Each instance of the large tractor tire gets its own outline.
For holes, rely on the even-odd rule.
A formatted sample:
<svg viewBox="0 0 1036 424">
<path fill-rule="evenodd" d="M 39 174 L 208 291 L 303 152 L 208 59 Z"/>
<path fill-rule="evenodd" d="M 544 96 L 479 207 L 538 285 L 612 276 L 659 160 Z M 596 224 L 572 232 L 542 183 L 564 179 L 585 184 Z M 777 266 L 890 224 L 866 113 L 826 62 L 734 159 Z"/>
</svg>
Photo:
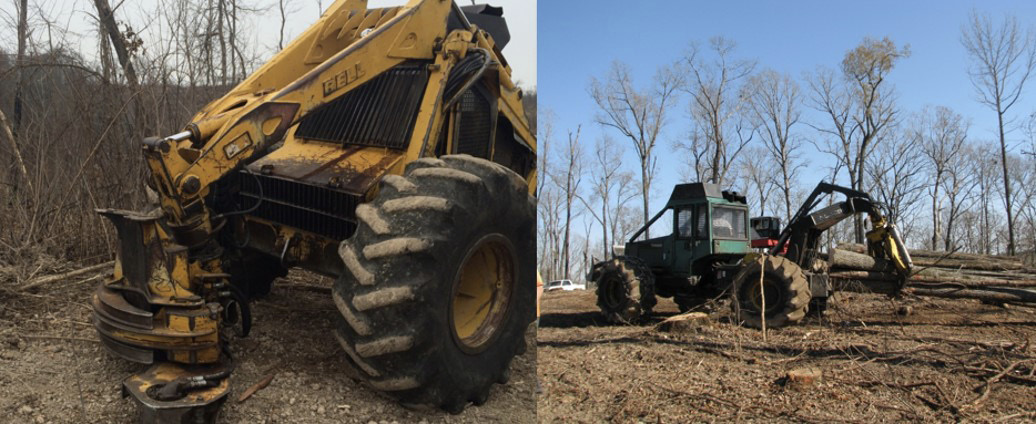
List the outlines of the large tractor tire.
<svg viewBox="0 0 1036 424">
<path fill-rule="evenodd" d="M 496 163 L 463 155 L 418 160 L 408 165 L 403 176 L 384 176 L 376 199 L 357 208 L 358 227 L 354 235 L 339 247 L 345 270 L 333 288 L 333 298 L 341 316 L 335 333 L 356 378 L 411 408 L 436 407 L 459 414 L 470 402 L 480 405 L 486 401 L 493 383 L 506 383 L 511 359 L 525 350 L 524 334 L 535 315 L 535 204 L 524 179 Z"/>
<path fill-rule="evenodd" d="M 772 328 L 795 324 L 802 320 L 808 312 L 811 294 L 808 282 L 801 268 L 793 262 L 778 256 L 764 256 L 752 262 L 745 264 L 734 278 L 733 285 L 735 297 L 732 303 L 739 321 L 744 325 L 755 328 L 761 328 L 764 314 L 767 327 Z M 763 276 L 762 280 L 763 290 L 760 290 L 760 271 Z M 763 299 L 765 299 L 765 314 L 763 310 Z"/>
<path fill-rule="evenodd" d="M 613 323 L 622 324 L 632 324 L 637 322 L 642 318 L 650 315 L 656 301 L 654 290 L 654 277 L 649 268 L 635 258 L 618 257 L 606 263 L 601 267 L 597 284 L 597 303 L 606 320 Z"/>
</svg>

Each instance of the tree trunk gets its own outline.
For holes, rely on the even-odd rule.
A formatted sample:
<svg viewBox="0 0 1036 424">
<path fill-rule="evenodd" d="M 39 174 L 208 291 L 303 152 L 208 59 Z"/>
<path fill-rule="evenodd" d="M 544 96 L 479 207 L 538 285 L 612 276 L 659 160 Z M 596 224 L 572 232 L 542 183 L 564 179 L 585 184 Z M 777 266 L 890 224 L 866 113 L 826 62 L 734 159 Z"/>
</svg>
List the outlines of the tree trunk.
<svg viewBox="0 0 1036 424">
<path fill-rule="evenodd" d="M 18 134 L 21 128 L 21 122 L 23 106 L 22 89 L 24 82 L 24 72 L 23 68 L 27 42 L 27 12 L 28 0 L 19 0 L 19 14 L 17 28 L 17 53 L 15 67 L 17 70 L 18 77 L 15 89 L 13 108 L 13 128 L 11 128 L 13 134 Z"/>
<path fill-rule="evenodd" d="M 643 211 L 644 227 L 645 225 L 644 239 L 646 240 L 650 238 L 650 229 L 647 228 L 649 220 L 649 194 L 650 182 L 647 175 L 647 166 L 649 166 L 642 157 L 642 163 L 641 167 L 642 175 L 642 191 Z"/>
<path fill-rule="evenodd" d="M 132 64 L 129 52 L 126 45 L 126 41 L 119 29 L 109 4 L 107 0 L 94 0 L 95 6 L 98 12 L 98 16 L 105 28 L 118 57 L 121 66 L 123 70 L 130 88 L 135 91 L 139 85 L 139 81 Z"/>
<path fill-rule="evenodd" d="M 933 215 L 933 230 L 931 242 L 931 249 L 934 250 L 938 249 L 939 243 L 940 225 L 940 221 L 938 205 L 939 195 L 938 189 L 940 182 L 939 172 L 937 170 L 935 180 L 933 186 L 932 217 Z"/>
<path fill-rule="evenodd" d="M 1001 160 L 1005 193 L 1004 198 L 1007 216 L 1008 232 L 1008 238 L 1007 255 L 1015 255 L 1015 243 L 1013 214 L 1011 200 L 1011 187 L 1008 170 L 1006 144 L 1004 131 L 1003 114 L 1000 110 L 1000 103 L 998 97 L 997 101 L 998 117 L 998 124 L 1001 152 Z"/>
</svg>

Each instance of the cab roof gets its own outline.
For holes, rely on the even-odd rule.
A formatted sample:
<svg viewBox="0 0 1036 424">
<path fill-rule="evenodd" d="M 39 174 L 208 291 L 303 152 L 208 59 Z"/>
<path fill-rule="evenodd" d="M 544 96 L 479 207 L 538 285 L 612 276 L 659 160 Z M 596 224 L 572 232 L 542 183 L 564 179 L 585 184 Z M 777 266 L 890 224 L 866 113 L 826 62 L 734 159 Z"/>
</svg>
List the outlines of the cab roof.
<svg viewBox="0 0 1036 424">
<path fill-rule="evenodd" d="M 728 202 L 735 203 L 747 204 L 745 196 L 741 195 L 737 192 L 721 190 L 719 185 L 708 183 L 697 182 L 695 183 L 685 183 L 676 185 L 673 190 L 669 200 L 666 206 L 668 208 L 682 206 L 695 203 L 701 203 L 702 200 L 710 199 L 717 200 L 724 200 Z"/>
</svg>

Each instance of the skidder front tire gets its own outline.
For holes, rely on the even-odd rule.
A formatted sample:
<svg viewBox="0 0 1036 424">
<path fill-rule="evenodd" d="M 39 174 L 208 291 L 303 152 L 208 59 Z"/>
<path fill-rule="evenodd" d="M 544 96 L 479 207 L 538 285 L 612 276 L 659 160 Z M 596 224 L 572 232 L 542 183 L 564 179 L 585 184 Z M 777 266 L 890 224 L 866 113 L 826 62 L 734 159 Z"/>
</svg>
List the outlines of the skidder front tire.
<svg viewBox="0 0 1036 424">
<path fill-rule="evenodd" d="M 333 288 L 333 298 L 341 316 L 335 333 L 357 378 L 409 407 L 436 407 L 459 414 L 469 403 L 485 403 L 492 383 L 506 380 L 509 363 L 524 347 L 524 334 L 535 313 L 535 204 L 522 177 L 495 163 L 463 155 L 432 159 L 421 159 L 408 165 L 403 176 L 384 176 L 377 199 L 356 208 L 358 227 L 354 235 L 339 247 L 345 270 Z"/>
<path fill-rule="evenodd" d="M 635 323 L 643 317 L 650 315 L 652 309 L 657 302 L 654 291 L 654 279 L 649 269 L 635 258 L 618 257 L 604 264 L 597 280 L 597 303 L 602 313 L 609 322 L 621 324 L 630 324 Z"/>
<path fill-rule="evenodd" d="M 745 264 L 734 278 L 733 284 L 735 297 L 732 303 L 739 321 L 744 325 L 754 328 L 761 328 L 763 314 L 765 317 L 767 327 L 773 328 L 795 324 L 802 320 L 808 311 L 811 294 L 808 282 L 801 268 L 793 262 L 783 257 L 775 256 L 764 256 L 753 262 Z M 763 291 L 760 290 L 760 271 L 762 276 Z M 765 295 L 765 314 L 763 312 L 763 301 Z"/>
</svg>

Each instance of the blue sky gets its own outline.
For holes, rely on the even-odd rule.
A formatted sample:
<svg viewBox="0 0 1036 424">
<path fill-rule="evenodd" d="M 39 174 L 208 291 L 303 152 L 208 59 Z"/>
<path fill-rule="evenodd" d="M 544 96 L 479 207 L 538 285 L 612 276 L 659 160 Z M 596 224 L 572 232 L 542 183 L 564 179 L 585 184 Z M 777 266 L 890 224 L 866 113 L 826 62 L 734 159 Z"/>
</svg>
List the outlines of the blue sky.
<svg viewBox="0 0 1036 424">
<path fill-rule="evenodd" d="M 582 123 L 583 140 L 588 147 L 606 130 L 593 123 L 596 107 L 586 90 L 592 75 L 603 79 L 612 61 L 618 59 L 630 65 L 638 82 L 647 84 L 658 66 L 678 60 L 692 39 L 704 43 L 711 37 L 720 35 L 738 43 L 734 57 L 758 60 L 759 69 L 767 67 L 795 76 L 802 85 L 801 76 L 821 65 L 837 69 L 845 53 L 867 37 L 889 37 L 899 45 L 909 44 L 912 55 L 898 64 L 889 77 L 898 92 L 900 110 L 910 114 L 925 105 L 945 105 L 971 119 L 970 140 L 996 140 L 996 118 L 993 112 L 977 102 L 967 71 L 968 60 L 960 42 L 960 29 L 973 9 L 999 20 L 1007 13 L 1017 17 L 1023 28 L 1036 25 L 1036 2 L 1008 1 L 878 1 L 863 2 L 803 1 L 563 1 L 543 1 L 538 10 L 538 58 L 539 108 L 552 110 L 557 117 L 555 127 L 559 137 Z M 681 98 L 659 143 L 660 165 L 652 210 L 657 210 L 667 197 L 669 188 L 678 181 L 687 161 L 674 154 L 670 143 L 688 133 L 687 98 Z M 812 184 L 824 174 L 830 160 L 806 143 L 806 157 L 818 171 L 803 178 L 803 184 Z M 1009 114 L 1022 117 L 1036 111 L 1036 78 Z M 629 170 L 637 167 L 629 142 L 612 133 L 625 149 Z M 803 119 L 824 123 L 807 109 Z M 1020 130 L 1008 136 L 1020 141 Z M 807 126 L 798 128 L 813 135 Z"/>
</svg>

